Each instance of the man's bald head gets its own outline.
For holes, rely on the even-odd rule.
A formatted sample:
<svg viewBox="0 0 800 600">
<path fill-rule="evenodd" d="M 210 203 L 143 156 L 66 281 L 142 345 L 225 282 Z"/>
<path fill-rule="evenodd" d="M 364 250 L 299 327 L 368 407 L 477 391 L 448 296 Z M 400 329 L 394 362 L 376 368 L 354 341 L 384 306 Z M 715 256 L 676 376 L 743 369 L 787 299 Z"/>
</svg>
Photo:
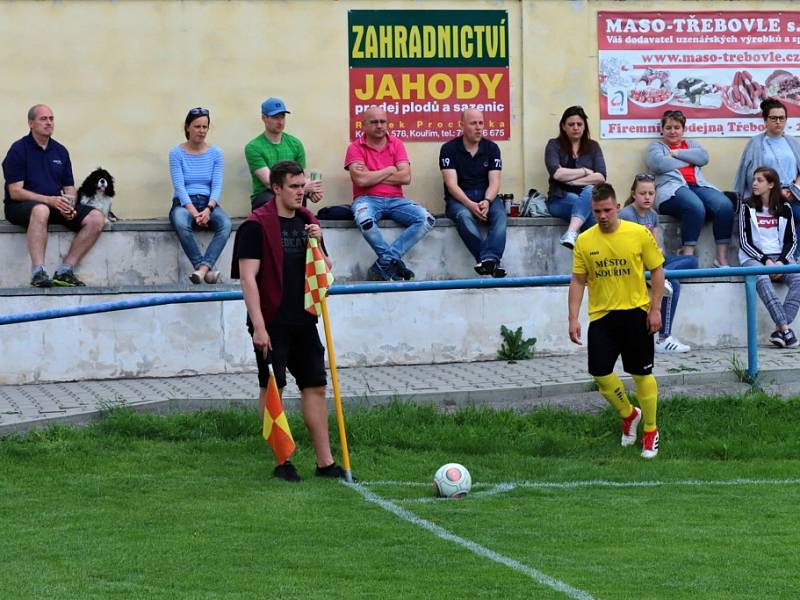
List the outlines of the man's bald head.
<svg viewBox="0 0 800 600">
<path fill-rule="evenodd" d="M 363 121 L 363 126 L 367 139 L 376 142 L 383 140 L 387 134 L 387 124 L 388 120 L 386 111 L 376 106 L 371 106 L 365 111 Z"/>
<path fill-rule="evenodd" d="M 467 109 L 462 112 L 461 119 L 461 124 L 465 142 L 471 144 L 477 144 L 483 138 L 484 120 L 482 112 L 476 109 Z"/>
<path fill-rule="evenodd" d="M 468 122 L 471 120 L 477 119 L 483 122 L 483 115 L 481 111 L 473 108 L 465 109 L 461 114 L 461 122 L 464 123 Z"/>
</svg>

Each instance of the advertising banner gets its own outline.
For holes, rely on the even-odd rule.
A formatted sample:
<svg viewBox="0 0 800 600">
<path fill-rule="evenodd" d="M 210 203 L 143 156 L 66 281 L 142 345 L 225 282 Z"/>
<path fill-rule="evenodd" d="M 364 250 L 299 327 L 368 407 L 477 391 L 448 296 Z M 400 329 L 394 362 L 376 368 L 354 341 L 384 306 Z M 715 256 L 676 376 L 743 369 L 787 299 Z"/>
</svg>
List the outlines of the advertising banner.
<svg viewBox="0 0 800 600">
<path fill-rule="evenodd" d="M 680 110 L 687 118 L 686 137 L 749 137 L 765 129 L 758 106 L 766 97 L 776 97 L 788 106 L 789 117 L 786 132 L 796 135 L 800 128 L 800 12 L 737 11 L 711 12 L 602 12 L 598 13 L 598 42 L 601 138 L 637 138 L 658 137 L 660 133 L 660 118 L 665 110 Z"/>
<path fill-rule="evenodd" d="M 508 47 L 508 14 L 502 10 L 352 10 L 348 12 L 349 57 L 350 135 L 353 140 L 362 133 L 363 114 L 369 106 L 376 105 L 386 110 L 390 131 L 407 142 L 448 140 L 460 134 L 459 114 L 469 107 L 483 111 L 487 136 L 497 141 L 510 138 Z"/>
</svg>

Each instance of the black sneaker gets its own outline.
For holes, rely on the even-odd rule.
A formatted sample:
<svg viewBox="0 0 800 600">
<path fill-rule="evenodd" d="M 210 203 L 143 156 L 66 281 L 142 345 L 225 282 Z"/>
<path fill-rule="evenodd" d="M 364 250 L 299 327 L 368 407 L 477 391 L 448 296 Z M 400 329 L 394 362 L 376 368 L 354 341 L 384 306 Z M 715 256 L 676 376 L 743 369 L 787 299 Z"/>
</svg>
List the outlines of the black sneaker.
<svg viewBox="0 0 800 600">
<path fill-rule="evenodd" d="M 315 475 L 318 477 L 333 478 L 340 478 L 345 479 L 346 475 L 344 469 L 335 462 L 325 467 L 316 467 Z"/>
<path fill-rule="evenodd" d="M 288 460 L 283 463 L 276 466 L 273 472 L 274 477 L 282 479 L 291 482 L 300 482 L 302 480 L 293 464 Z"/>
<path fill-rule="evenodd" d="M 392 281 L 395 277 L 395 268 L 394 264 L 390 264 L 385 267 L 376 260 L 372 265 L 367 272 L 367 281 Z"/>
<path fill-rule="evenodd" d="M 786 347 L 786 343 L 783 334 L 780 330 L 775 330 L 769 337 L 769 342 L 778 347 L 782 348 Z"/>
<path fill-rule="evenodd" d="M 367 273 L 367 281 L 392 281 L 392 276 L 376 262 L 369 269 Z"/>
<path fill-rule="evenodd" d="M 53 283 L 50 278 L 46 271 L 40 268 L 33 276 L 30 283 L 31 287 L 43 288 L 47 288 L 52 287 Z"/>
<path fill-rule="evenodd" d="M 85 285 L 74 273 L 72 269 L 69 269 L 62 272 L 58 272 L 53 276 L 52 281 L 53 285 L 64 287 L 80 287 Z"/>
<path fill-rule="evenodd" d="M 487 259 L 482 261 L 474 266 L 475 272 L 480 275 L 493 275 L 497 267 L 497 261 L 491 259 Z"/>
<path fill-rule="evenodd" d="M 783 332 L 783 337 L 787 348 L 796 348 L 800 346 L 800 342 L 791 328 Z"/>
<path fill-rule="evenodd" d="M 393 263 L 394 269 L 394 275 L 393 279 L 398 280 L 408 281 L 413 280 L 415 276 L 414 272 L 406 267 L 402 260 L 399 260 Z"/>
<path fill-rule="evenodd" d="M 493 279 L 494 278 L 505 278 L 507 274 L 506 270 L 503 267 L 497 266 L 492 274 Z"/>
</svg>

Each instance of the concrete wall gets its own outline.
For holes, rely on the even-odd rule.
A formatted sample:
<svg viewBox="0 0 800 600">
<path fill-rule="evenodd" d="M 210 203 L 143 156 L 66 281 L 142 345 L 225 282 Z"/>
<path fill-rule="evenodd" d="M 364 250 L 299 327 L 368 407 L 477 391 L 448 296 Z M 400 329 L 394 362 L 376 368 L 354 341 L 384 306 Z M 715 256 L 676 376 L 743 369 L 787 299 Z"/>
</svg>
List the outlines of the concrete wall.
<svg viewBox="0 0 800 600">
<path fill-rule="evenodd" d="M 100 163 L 116 175 L 119 193 L 114 212 L 126 219 L 166 216 L 171 196 L 166 153 L 183 139 L 181 123 L 189 107 L 201 105 L 211 108 L 212 126 L 209 140 L 222 148 L 226 155 L 224 203 L 232 216 L 247 214 L 250 179 L 243 156 L 243 145 L 262 130 L 259 103 L 270 94 L 284 98 L 291 111 L 287 129 L 306 144 L 309 166 L 323 170 L 328 204 L 350 202 L 350 183 L 341 165 L 348 140 L 347 11 L 353 9 L 395 8 L 464 9 L 506 9 L 510 14 L 511 140 L 500 143 L 504 158 L 503 191 L 520 195 L 530 187 L 545 188 L 546 180 L 542 156 L 546 140 L 556 134 L 558 118 L 565 107 L 576 103 L 585 106 L 595 132 L 598 124 L 596 14 L 600 10 L 791 10 L 797 5 L 788 1 L 692 1 L 534 0 L 433 0 L 423 3 L 407 0 L 351 0 L 345 3 L 320 0 L 226 1 L 96 0 L 0 2 L 0 43 L 9 59 L 4 62 L 4 86 L 0 104 L 0 148 L 27 133 L 26 112 L 33 103 L 46 102 L 55 110 L 57 138 L 70 148 L 78 181 Z M 408 144 L 415 179 L 406 193 L 435 211 L 441 210 L 441 182 L 436 163 L 438 143 Z M 642 165 L 645 140 L 614 140 L 603 143 L 611 181 L 623 189 Z M 745 138 L 704 140 L 712 159 L 705 171 L 713 183 L 729 189 Z"/>
<path fill-rule="evenodd" d="M 237 302 L 172 305 L 1 327 L 4 354 L 0 366 L 0 384 L 146 376 L 150 377 L 237 372 L 254 369 L 253 349 L 245 328 L 245 304 Z M 338 366 L 429 363 L 494 359 L 501 343 L 500 326 L 522 327 L 526 337 L 537 337 L 536 352 L 559 353 L 579 351 L 567 338 L 566 286 L 529 289 L 504 289 L 333 296 L 329 303 Z M 743 346 L 746 340 L 744 287 L 741 283 L 724 282 L 718 283 L 685 283 L 673 332 L 682 340 L 696 347 Z M 0 313 L 5 314 L 93 303 L 130 297 L 126 295 L 61 295 L 7 296 L 0 298 Z M 772 329 L 766 310 L 758 305 L 760 339 L 764 341 Z M 685 364 L 690 368 L 697 357 L 687 353 Z M 584 302 L 583 325 L 587 325 Z"/>
<path fill-rule="evenodd" d="M 100 163 L 116 175 L 119 192 L 114 211 L 124 219 L 166 217 L 171 193 L 167 164 L 168 149 L 182 141 L 182 120 L 188 108 L 202 104 L 212 110 L 211 142 L 219 145 L 226 154 L 224 205 L 233 217 L 247 214 L 250 179 L 242 153 L 243 145 L 262 130 L 258 106 L 267 95 L 281 96 L 292 110 L 287 129 L 305 142 L 310 166 L 323 170 L 328 204 L 350 202 L 350 183 L 341 165 L 347 141 L 347 10 L 375 8 L 506 9 L 510 16 L 511 140 L 500 143 L 504 158 L 503 190 L 520 196 L 529 187 L 545 188 L 546 180 L 542 158 L 545 141 L 556 134 L 558 116 L 568 104 L 584 105 L 595 133 L 598 121 L 597 92 L 596 15 L 598 10 L 792 10 L 797 4 L 788 1 L 690 2 L 523 0 L 434 0 L 423 3 L 406 0 L 330 2 L 326 0 L 204 2 L 200 1 L 112 0 L 32 1 L 0 2 L 0 42 L 6 53 L 0 115 L 0 147 L 27 133 L 26 110 L 36 102 L 50 103 L 56 115 L 56 137 L 70 148 L 78 181 Z M 223 305 L 183 305 L 8 327 L 2 330 L 4 353 L 0 382 L 233 371 L 252 367 L 241 302 Z M 493 357 L 499 345 L 499 325 L 523 326 L 527 335 L 539 337 L 538 349 L 550 352 L 575 350 L 565 336 L 565 288 L 338 297 L 330 301 L 341 365 L 473 360 Z M 159 235 L 130 223 L 129 236 L 104 235 L 79 269 L 89 282 L 101 286 L 173 284 L 185 280 L 189 268 L 173 234 L 161 223 Z M 742 344 L 744 340 L 743 290 L 740 283 L 686 284 L 675 333 L 696 345 Z M 569 271 L 570 254 L 555 242 L 564 225 L 544 219 L 535 227 L 511 225 L 506 263 L 512 276 Z M 472 276 L 471 260 L 450 226 L 438 228 L 408 256 L 410 266 L 425 279 Z M 441 182 L 436 163 L 438 143 L 408 144 L 415 179 L 407 192 L 435 212 L 441 212 Z M 374 257 L 355 229 L 330 227 L 327 235 L 340 281 L 361 278 Z M 643 165 L 644 140 L 614 140 L 603 143 L 611 180 L 621 190 Z M 712 157 L 705 174 L 721 187 L 729 187 L 745 138 L 703 140 Z M 0 251 L 5 258 L 0 287 L 24 286 L 29 276 L 23 233 L 0 235 Z M 0 313 L 9 313 L 98 301 L 104 297 L 36 294 L 0 297 Z M 64 255 L 72 235 L 54 231 L 48 250 L 48 266 Z M 707 230 L 701 241 L 701 265 L 711 264 L 711 244 Z M 763 336 L 770 331 L 763 309 L 759 309 Z"/>
<path fill-rule="evenodd" d="M 108 226 L 93 249 L 86 256 L 77 270 L 81 278 L 90 286 L 108 287 L 131 286 L 188 285 L 188 277 L 192 270 L 169 223 L 162 221 L 123 221 Z M 558 244 L 566 223 L 554 217 L 510 219 L 503 264 L 511 276 L 570 274 L 572 253 Z M 450 219 L 438 219 L 436 227 L 403 258 L 419 280 L 475 277 L 472 260 Z M 334 263 L 333 273 L 339 282 L 363 281 L 375 255 L 353 222 L 329 221 L 323 223 L 326 245 Z M 29 262 L 26 257 L 26 238 L 23 229 L 0 221 L 0 256 L 17 258 L 7 260 L 0 274 L 0 289 L 26 287 L 30 279 Z M 74 235 L 63 227 L 52 226 L 44 264 L 52 269 L 66 254 Z M 702 266 L 710 266 L 714 258 L 714 247 L 711 227 L 706 225 L 697 248 Z M 661 217 L 668 252 L 675 253 L 678 245 L 677 224 L 671 217 Z M 233 241 L 232 235 L 217 265 L 226 280 L 229 276 Z M 381 224 L 389 241 L 398 236 L 403 229 L 390 221 Z M 211 239 L 211 233 L 197 232 L 201 247 L 205 247 Z M 731 250 L 731 260 L 735 264 L 735 240 Z"/>
</svg>

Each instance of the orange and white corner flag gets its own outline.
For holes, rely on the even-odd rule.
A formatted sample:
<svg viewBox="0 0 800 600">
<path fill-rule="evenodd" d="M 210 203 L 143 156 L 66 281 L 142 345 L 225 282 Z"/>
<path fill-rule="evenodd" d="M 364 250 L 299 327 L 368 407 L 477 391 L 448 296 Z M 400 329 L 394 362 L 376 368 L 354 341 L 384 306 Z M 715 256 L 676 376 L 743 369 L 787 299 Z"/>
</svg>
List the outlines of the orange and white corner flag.
<svg viewBox="0 0 800 600">
<path fill-rule="evenodd" d="M 334 280 L 333 276 L 328 267 L 321 249 L 316 238 L 309 237 L 307 246 L 306 259 L 304 309 L 318 317 L 322 314 L 321 302 Z"/>
<path fill-rule="evenodd" d="M 280 395 L 271 363 L 269 369 L 270 376 L 267 388 L 267 395 L 264 410 L 262 436 L 272 448 L 279 465 L 283 463 L 292 455 L 296 448 L 282 404 Z"/>
</svg>

